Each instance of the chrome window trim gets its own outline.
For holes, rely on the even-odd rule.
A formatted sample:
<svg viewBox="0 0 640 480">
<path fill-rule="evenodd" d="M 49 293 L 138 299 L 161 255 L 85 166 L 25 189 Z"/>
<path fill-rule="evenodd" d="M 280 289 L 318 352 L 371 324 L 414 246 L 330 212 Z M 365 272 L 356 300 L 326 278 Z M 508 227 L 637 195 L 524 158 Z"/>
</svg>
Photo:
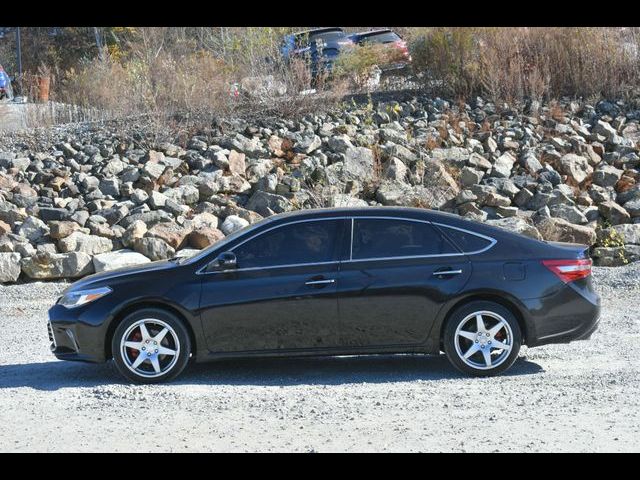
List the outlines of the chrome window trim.
<svg viewBox="0 0 640 480">
<path fill-rule="evenodd" d="M 427 258 L 436 258 L 457 257 L 480 254 L 485 252 L 492 248 L 498 241 L 494 238 L 462 228 L 453 226 L 446 224 L 419 219 L 393 216 L 373 215 L 369 216 L 365 215 L 363 216 L 351 216 L 329 217 L 306 219 L 298 220 L 277 225 L 255 234 L 233 247 L 230 251 L 263 234 L 276 229 L 294 224 L 319 221 L 334 220 L 340 220 L 351 219 L 351 226 L 350 257 L 348 260 L 323 262 L 316 262 L 304 263 L 230 269 L 220 271 L 206 272 L 204 271 L 209 264 L 205 265 L 196 271 L 196 274 L 202 275 L 250 271 L 269 269 L 324 265 L 343 263 L 416 259 Z M 423 223 L 456 230 L 476 236 L 491 242 L 488 246 L 479 250 L 468 252 L 437 254 L 381 257 L 376 257 L 357 259 L 353 259 L 353 241 L 356 219 L 373 219 L 390 220 L 411 221 L 419 223 Z"/>
</svg>

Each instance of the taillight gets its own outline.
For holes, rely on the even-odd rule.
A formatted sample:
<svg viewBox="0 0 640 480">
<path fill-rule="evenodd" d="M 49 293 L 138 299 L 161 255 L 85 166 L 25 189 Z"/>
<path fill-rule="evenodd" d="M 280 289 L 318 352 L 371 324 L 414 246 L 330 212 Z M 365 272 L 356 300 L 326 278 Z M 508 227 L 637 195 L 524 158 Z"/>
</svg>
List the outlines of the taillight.
<svg viewBox="0 0 640 480">
<path fill-rule="evenodd" d="M 543 260 L 542 263 L 565 283 L 567 283 L 587 277 L 591 274 L 592 260 L 590 259 L 575 259 L 573 260 Z"/>
<path fill-rule="evenodd" d="M 396 47 L 404 51 L 406 51 L 408 50 L 406 42 L 402 40 L 399 40 L 395 42 Z"/>
</svg>

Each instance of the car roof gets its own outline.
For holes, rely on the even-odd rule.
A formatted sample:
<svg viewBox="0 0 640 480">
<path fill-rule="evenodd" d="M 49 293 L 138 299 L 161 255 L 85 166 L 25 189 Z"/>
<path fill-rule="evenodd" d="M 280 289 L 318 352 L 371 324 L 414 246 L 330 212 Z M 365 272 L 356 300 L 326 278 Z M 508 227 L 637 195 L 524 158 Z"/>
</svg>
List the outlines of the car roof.
<svg viewBox="0 0 640 480">
<path fill-rule="evenodd" d="M 391 29 L 379 29 L 377 30 L 365 31 L 352 34 L 350 36 L 364 37 L 371 36 L 378 34 L 389 33 L 397 33 L 395 32 Z"/>
<path fill-rule="evenodd" d="M 322 28 L 312 29 L 296 32 L 291 34 L 293 36 L 298 36 L 314 34 L 322 33 L 326 33 L 334 31 L 342 32 L 344 33 L 343 29 L 339 27 L 326 27 Z"/>
<path fill-rule="evenodd" d="M 468 221 L 459 216 L 450 213 L 427 209 L 411 207 L 379 206 L 369 206 L 365 207 L 342 207 L 320 208 L 297 210 L 284 213 L 271 217 L 275 220 L 283 219 L 304 218 L 316 218 L 338 216 L 395 216 L 411 218 L 424 218 L 435 221 L 455 220 Z"/>
</svg>

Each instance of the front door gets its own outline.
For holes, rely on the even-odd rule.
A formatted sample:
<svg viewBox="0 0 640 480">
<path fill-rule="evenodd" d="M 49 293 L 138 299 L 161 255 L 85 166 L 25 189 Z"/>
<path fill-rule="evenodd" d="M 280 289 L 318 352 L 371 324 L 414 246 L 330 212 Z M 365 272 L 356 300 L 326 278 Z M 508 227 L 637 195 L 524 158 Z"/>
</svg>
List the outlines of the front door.
<svg viewBox="0 0 640 480">
<path fill-rule="evenodd" d="M 215 272 L 204 275 L 201 303 L 201 317 L 209 350 L 216 353 L 229 352 L 278 351 L 331 348 L 339 345 L 339 326 L 337 306 L 338 252 L 346 221 L 342 219 L 316 219 L 293 222 L 269 229 L 232 248 L 237 260 L 237 269 L 227 272 Z"/>
</svg>

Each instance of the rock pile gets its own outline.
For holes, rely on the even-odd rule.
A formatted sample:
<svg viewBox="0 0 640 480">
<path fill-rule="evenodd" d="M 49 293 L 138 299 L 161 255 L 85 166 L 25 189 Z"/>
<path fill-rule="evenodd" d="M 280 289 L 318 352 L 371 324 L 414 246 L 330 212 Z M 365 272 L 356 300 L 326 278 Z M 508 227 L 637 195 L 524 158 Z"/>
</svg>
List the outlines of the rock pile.
<svg viewBox="0 0 640 480">
<path fill-rule="evenodd" d="M 0 282 L 34 279 L 77 278 L 93 272 L 168 258 L 206 247 L 229 234 L 264 217 L 294 209 L 328 206 L 402 205 L 439 209 L 543 239 L 590 244 L 597 264 L 616 265 L 640 259 L 640 112 L 619 103 L 601 102 L 594 106 L 572 102 L 543 106 L 535 104 L 518 111 L 477 99 L 470 105 L 450 105 L 446 100 L 418 97 L 407 100 L 348 106 L 339 111 L 310 115 L 297 121 L 284 119 L 227 122 L 224 129 L 209 129 L 184 141 L 142 147 L 146 135 L 133 124 L 125 136 L 117 124 L 85 124 L 53 128 L 47 131 L 7 135 L 0 141 Z"/>
</svg>

